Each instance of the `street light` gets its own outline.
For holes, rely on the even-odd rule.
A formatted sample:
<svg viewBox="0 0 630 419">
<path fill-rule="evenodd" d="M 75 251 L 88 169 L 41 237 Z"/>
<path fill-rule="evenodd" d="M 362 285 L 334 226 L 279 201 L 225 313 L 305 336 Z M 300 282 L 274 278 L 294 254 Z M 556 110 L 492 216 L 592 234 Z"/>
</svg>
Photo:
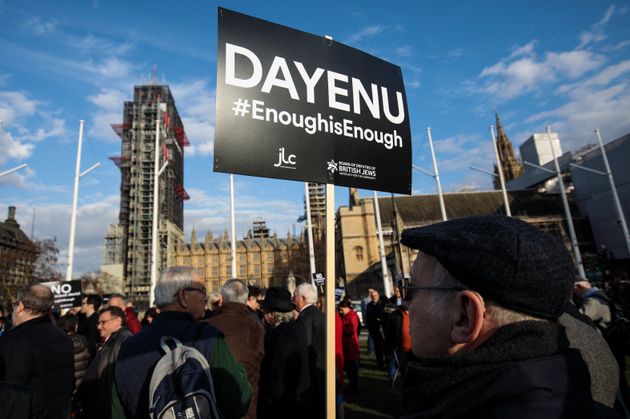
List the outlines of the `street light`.
<svg viewBox="0 0 630 419">
<path fill-rule="evenodd" d="M 555 171 L 546 168 L 524 160 L 524 164 L 552 174 L 555 173 L 557 177 L 560 189 L 563 206 L 571 240 L 572 247 L 575 258 L 576 267 L 580 276 L 584 278 L 586 277 L 574 227 L 572 217 L 560 168 L 552 143 L 550 126 L 547 126 L 547 134 L 555 167 Z"/>
<path fill-rule="evenodd" d="M 27 162 L 8 170 L 0 173 L 0 177 L 11 174 L 12 173 L 24 168 L 28 166 Z"/>
<path fill-rule="evenodd" d="M 80 178 L 92 171 L 100 166 L 100 162 L 95 164 L 83 172 L 81 172 L 81 157 L 83 134 L 83 130 L 85 121 L 80 119 L 80 126 L 77 150 L 77 155 L 75 171 L 75 176 L 73 198 L 73 202 L 71 216 L 70 233 L 68 249 L 68 264 L 66 274 L 66 281 L 71 281 L 73 272 L 73 260 L 76 224 L 76 217 L 78 201 L 79 182 Z"/>
<path fill-rule="evenodd" d="M 434 174 L 424 169 L 414 165 L 412 165 L 412 168 L 421 172 L 435 179 L 437 187 L 440 206 L 441 213 L 443 222 L 447 220 L 447 216 L 444 201 L 441 185 L 439 177 L 438 168 L 433 145 L 430 126 L 426 128 L 426 129 L 430 147 L 434 169 Z"/>
<path fill-rule="evenodd" d="M 168 165 L 168 160 L 166 160 L 162 167 L 159 167 L 160 153 L 159 140 L 160 142 L 160 126 L 161 122 L 158 117 L 155 122 L 156 124 L 156 130 L 154 156 L 154 175 L 153 206 L 152 229 L 152 240 L 151 263 L 151 280 L 149 300 L 150 302 L 150 307 L 152 307 L 154 302 L 154 292 L 157 279 L 158 227 L 159 188 L 159 176 L 161 175 Z"/>
</svg>

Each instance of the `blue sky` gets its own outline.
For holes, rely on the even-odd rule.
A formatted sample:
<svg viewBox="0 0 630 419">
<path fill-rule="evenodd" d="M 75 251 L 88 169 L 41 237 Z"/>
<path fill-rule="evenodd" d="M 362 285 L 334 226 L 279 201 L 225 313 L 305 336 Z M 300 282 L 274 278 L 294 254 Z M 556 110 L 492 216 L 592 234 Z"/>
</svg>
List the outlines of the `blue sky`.
<svg viewBox="0 0 630 419">
<path fill-rule="evenodd" d="M 0 136 L 0 172 L 26 162 L 29 168 L 0 179 L 0 218 L 5 218 L 8 205 L 18 206 L 17 218 L 24 230 L 38 238 L 56 237 L 64 263 L 68 239 L 79 120 L 86 120 L 82 165 L 84 169 L 99 161 L 102 166 L 81 179 L 75 254 L 75 273 L 97 270 L 102 260 L 102 240 L 108 224 L 117 223 L 120 174 L 108 157 L 120 154 L 120 142 L 109 126 L 122 120 L 123 101 L 132 99 L 134 85 L 151 81 L 154 64 L 158 66 L 158 81 L 170 84 L 191 145 L 186 152 L 184 185 L 192 198 L 185 203 L 185 230 L 188 238 L 193 225 L 199 234 L 222 233 L 229 225 L 229 175 L 212 172 L 216 76 L 217 5 L 317 35 L 325 35 L 401 66 L 405 83 L 413 138 L 413 164 L 431 170 L 431 162 L 425 129 L 431 127 L 444 191 L 491 189 L 490 176 L 468 169 L 472 165 L 491 170 L 493 157 L 488 126 L 494 123 L 494 110 L 498 111 L 508 135 L 517 147 L 534 132 L 542 132 L 548 124 L 559 133 L 565 152 L 594 141 L 593 130 L 600 127 L 605 142 L 630 132 L 630 2 L 574 1 L 488 1 L 402 2 L 363 1 L 359 2 L 235 1 L 59 1 L 0 0 L 0 119 L 4 124 Z M 295 220 L 303 211 L 303 183 L 235 176 L 237 235 L 241 238 L 256 216 L 265 218 L 271 230 L 281 235 L 302 228 Z M 434 179 L 414 170 L 413 193 L 436 193 Z M 348 204 L 347 188 L 336 188 L 336 206 Z M 372 196 L 371 191 L 359 191 L 362 197 Z"/>
</svg>

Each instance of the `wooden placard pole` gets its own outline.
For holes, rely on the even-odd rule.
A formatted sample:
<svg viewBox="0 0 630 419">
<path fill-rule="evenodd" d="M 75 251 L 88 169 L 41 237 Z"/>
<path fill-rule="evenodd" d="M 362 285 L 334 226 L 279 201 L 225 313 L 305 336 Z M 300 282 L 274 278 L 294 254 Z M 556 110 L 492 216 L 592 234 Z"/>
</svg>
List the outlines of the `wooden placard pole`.
<svg viewBox="0 0 630 419">
<path fill-rule="evenodd" d="M 326 418 L 335 418 L 336 414 L 336 388 L 335 341 L 335 267 L 335 230 L 334 207 L 335 203 L 334 196 L 334 184 L 326 184 L 326 279 L 325 283 L 326 339 Z"/>
</svg>

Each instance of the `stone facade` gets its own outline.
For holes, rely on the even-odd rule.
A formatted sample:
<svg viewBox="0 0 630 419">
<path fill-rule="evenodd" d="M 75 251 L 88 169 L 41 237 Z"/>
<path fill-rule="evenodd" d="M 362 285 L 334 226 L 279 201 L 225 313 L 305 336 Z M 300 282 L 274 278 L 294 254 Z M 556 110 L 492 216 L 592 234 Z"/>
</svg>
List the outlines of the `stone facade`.
<svg viewBox="0 0 630 419">
<path fill-rule="evenodd" d="M 37 247 L 20 228 L 15 218 L 15 207 L 11 206 L 8 211 L 8 217 L 4 222 L 0 223 L 0 305 L 8 305 L 15 298 L 18 289 L 26 285 L 31 281 L 35 263 L 39 252 Z"/>
<path fill-rule="evenodd" d="M 291 271 L 291 267 L 297 257 L 303 255 L 305 244 L 303 238 L 296 239 L 288 235 L 286 239 L 281 239 L 276 236 L 265 238 L 248 238 L 238 241 L 236 247 L 236 276 L 247 283 L 265 288 L 276 285 L 285 285 Z M 231 271 L 232 262 L 231 255 L 231 244 L 227 232 L 216 238 L 211 233 L 207 233 L 203 241 L 198 241 L 196 233 L 193 229 L 189 244 L 182 241 L 168 250 L 172 253 L 169 258 L 176 266 L 188 266 L 196 269 L 203 275 L 208 292 L 218 291 L 225 281 L 232 278 Z"/>
</svg>

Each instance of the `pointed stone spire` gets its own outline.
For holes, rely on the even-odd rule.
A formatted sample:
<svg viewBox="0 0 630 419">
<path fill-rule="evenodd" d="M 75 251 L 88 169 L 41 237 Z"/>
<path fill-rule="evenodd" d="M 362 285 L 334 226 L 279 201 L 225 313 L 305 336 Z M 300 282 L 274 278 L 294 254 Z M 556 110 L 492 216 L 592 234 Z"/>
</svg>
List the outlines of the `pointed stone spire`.
<svg viewBox="0 0 630 419">
<path fill-rule="evenodd" d="M 351 188 L 353 187 L 349 188 L 349 208 L 351 209 L 355 206 L 359 205 L 359 196 L 357 188 Z"/>
<path fill-rule="evenodd" d="M 197 241 L 197 237 L 195 227 L 193 226 L 191 234 L 191 247 L 193 247 L 196 245 Z"/>
<path fill-rule="evenodd" d="M 504 179 L 506 183 L 522 175 L 523 173 L 523 166 L 520 161 L 516 158 L 511 141 L 505 133 L 497 112 L 495 110 L 497 136 L 496 140 L 497 144 L 497 149 Z M 495 190 L 501 188 L 499 177 L 495 176 L 493 181 Z M 494 167 L 494 171 L 498 176 L 498 169 L 495 163 Z"/>
</svg>

